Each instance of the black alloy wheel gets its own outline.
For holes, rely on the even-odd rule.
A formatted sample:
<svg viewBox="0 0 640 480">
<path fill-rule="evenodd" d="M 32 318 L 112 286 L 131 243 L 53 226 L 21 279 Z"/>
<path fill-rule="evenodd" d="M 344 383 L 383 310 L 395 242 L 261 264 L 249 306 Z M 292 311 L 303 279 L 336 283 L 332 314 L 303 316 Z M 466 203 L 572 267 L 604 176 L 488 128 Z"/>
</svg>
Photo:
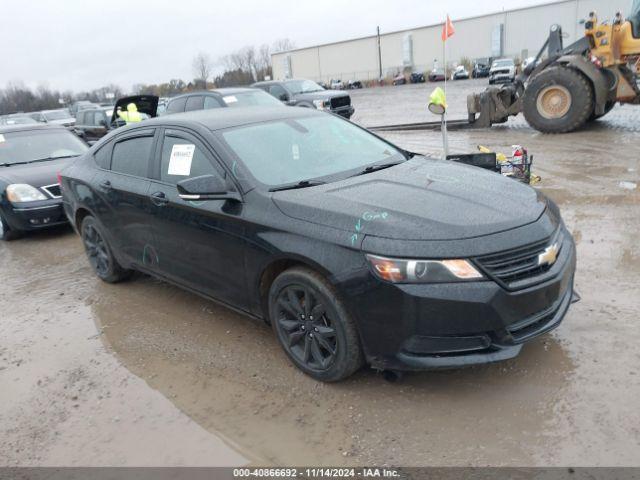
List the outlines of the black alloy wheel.
<svg viewBox="0 0 640 480">
<path fill-rule="evenodd" d="M 114 283 L 123 280 L 129 276 L 131 272 L 122 268 L 117 262 L 112 253 L 95 219 L 90 216 L 88 216 L 83 219 L 81 230 L 81 236 L 89 262 L 98 277 L 108 283 Z"/>
<path fill-rule="evenodd" d="M 305 373 L 318 380 L 331 382 L 344 379 L 360 368 L 363 362 L 363 357 L 355 325 L 335 290 L 322 276 L 306 268 L 298 267 L 283 272 L 272 284 L 269 295 L 269 309 L 272 326 L 281 345 L 294 364 Z"/>
<path fill-rule="evenodd" d="M 326 370 L 335 359 L 338 346 L 337 341 L 336 331 L 322 301 L 314 291 L 302 285 L 291 285 L 281 290 L 277 298 L 279 313 L 277 320 L 278 327 L 288 342 L 288 350 L 298 361 L 315 370 Z"/>
</svg>

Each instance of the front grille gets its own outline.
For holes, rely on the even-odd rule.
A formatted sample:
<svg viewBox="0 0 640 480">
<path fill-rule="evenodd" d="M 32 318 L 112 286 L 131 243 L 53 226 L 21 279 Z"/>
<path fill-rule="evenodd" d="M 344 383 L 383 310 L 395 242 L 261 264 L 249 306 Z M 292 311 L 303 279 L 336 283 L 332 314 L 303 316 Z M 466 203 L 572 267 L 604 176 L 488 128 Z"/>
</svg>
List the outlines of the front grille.
<svg viewBox="0 0 640 480">
<path fill-rule="evenodd" d="M 350 104 L 350 97 L 348 96 L 342 96 L 338 97 L 335 97 L 331 99 L 331 109 L 341 108 L 342 107 L 349 106 Z"/>
<path fill-rule="evenodd" d="M 490 276 L 499 281 L 507 285 L 523 280 L 535 277 L 548 271 L 553 266 L 548 264 L 539 265 L 538 260 L 539 255 L 544 252 L 546 248 L 557 241 L 560 249 L 562 245 L 560 234 L 560 229 L 553 235 L 547 239 L 530 244 L 526 246 L 499 253 L 484 256 L 476 259 L 481 268 Z"/>
<path fill-rule="evenodd" d="M 532 338 L 548 331 L 555 327 L 562 319 L 564 313 L 568 307 L 573 294 L 573 289 L 570 287 L 565 293 L 563 297 L 550 307 L 508 327 L 507 330 L 514 343 L 521 343 Z"/>
<path fill-rule="evenodd" d="M 61 198 L 61 189 L 60 184 L 52 184 L 54 185 L 50 185 L 41 187 L 47 194 L 53 198 Z"/>
<path fill-rule="evenodd" d="M 493 75 L 506 75 L 510 74 L 510 70 L 508 69 L 503 69 L 499 70 L 495 70 L 490 73 Z"/>
</svg>

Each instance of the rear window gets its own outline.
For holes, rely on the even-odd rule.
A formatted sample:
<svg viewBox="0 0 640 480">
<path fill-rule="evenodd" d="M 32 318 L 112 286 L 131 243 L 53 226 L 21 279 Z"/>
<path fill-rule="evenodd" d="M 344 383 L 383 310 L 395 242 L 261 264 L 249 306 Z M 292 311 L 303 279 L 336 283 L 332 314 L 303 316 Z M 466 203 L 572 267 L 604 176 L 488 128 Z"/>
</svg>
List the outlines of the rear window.
<svg viewBox="0 0 640 480">
<path fill-rule="evenodd" d="M 147 177 L 148 173 L 148 168 L 153 140 L 152 136 L 130 138 L 120 141 L 114 145 L 110 170 L 139 177 Z"/>
<path fill-rule="evenodd" d="M 17 163 L 30 162 L 36 160 L 60 158 L 80 155 L 88 149 L 85 143 L 73 134 L 65 129 L 43 129 L 39 130 L 0 133 L 0 165 L 9 165 Z"/>
<path fill-rule="evenodd" d="M 184 112 L 185 106 L 187 100 L 188 99 L 184 97 L 182 98 L 178 98 L 169 102 L 167 106 L 166 113 L 175 113 Z"/>
<path fill-rule="evenodd" d="M 197 95 L 199 96 L 194 96 L 188 97 L 186 102 L 185 111 L 203 110 L 203 96 Z"/>
<path fill-rule="evenodd" d="M 217 98 L 210 96 L 205 96 L 204 99 L 204 109 L 209 109 L 220 108 L 223 106 Z"/>
</svg>

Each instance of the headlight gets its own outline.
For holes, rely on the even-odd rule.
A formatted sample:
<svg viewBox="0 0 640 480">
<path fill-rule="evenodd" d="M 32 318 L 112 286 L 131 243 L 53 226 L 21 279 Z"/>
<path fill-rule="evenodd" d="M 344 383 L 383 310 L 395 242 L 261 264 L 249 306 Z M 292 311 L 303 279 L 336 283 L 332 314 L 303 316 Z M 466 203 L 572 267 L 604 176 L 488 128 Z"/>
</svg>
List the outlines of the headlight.
<svg viewBox="0 0 640 480">
<path fill-rule="evenodd" d="M 437 283 L 470 281 L 482 279 L 482 274 L 468 261 L 463 259 L 435 260 L 394 259 L 371 255 L 365 255 L 372 268 L 373 273 L 382 280 L 394 283 Z"/>
<path fill-rule="evenodd" d="M 6 191 L 7 197 L 10 202 L 26 202 L 43 200 L 47 200 L 47 197 L 41 192 L 33 186 L 26 184 L 11 184 L 6 187 Z"/>
<path fill-rule="evenodd" d="M 313 104 L 315 105 L 317 109 L 324 109 L 329 107 L 330 103 L 330 101 L 328 100 L 313 100 Z"/>
</svg>

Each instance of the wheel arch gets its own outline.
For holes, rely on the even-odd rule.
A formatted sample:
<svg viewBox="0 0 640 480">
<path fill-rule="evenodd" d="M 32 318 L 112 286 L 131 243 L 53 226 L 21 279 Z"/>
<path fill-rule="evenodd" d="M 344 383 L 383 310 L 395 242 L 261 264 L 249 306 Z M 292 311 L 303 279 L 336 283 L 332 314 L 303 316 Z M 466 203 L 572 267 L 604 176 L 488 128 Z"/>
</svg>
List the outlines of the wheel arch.
<svg viewBox="0 0 640 480">
<path fill-rule="evenodd" d="M 83 220 L 88 216 L 94 216 L 92 212 L 88 208 L 81 206 L 75 210 L 74 215 L 74 227 L 77 233 L 80 233 L 80 228 Z"/>
<path fill-rule="evenodd" d="M 591 85 L 594 95 L 594 115 L 604 115 L 606 105 L 611 93 L 615 94 L 615 85 L 610 87 L 604 74 L 591 62 L 581 56 L 571 55 L 566 55 L 558 58 L 554 64 L 563 66 L 577 71 L 586 77 Z"/>
<path fill-rule="evenodd" d="M 272 260 L 264 266 L 261 270 L 257 280 L 256 291 L 258 291 L 260 308 L 265 322 L 270 323 L 268 310 L 268 298 L 269 290 L 274 280 L 283 272 L 294 267 L 302 267 L 307 268 L 323 276 L 329 283 L 335 287 L 332 274 L 325 268 L 316 262 L 308 258 L 297 255 L 287 255 Z"/>
</svg>

